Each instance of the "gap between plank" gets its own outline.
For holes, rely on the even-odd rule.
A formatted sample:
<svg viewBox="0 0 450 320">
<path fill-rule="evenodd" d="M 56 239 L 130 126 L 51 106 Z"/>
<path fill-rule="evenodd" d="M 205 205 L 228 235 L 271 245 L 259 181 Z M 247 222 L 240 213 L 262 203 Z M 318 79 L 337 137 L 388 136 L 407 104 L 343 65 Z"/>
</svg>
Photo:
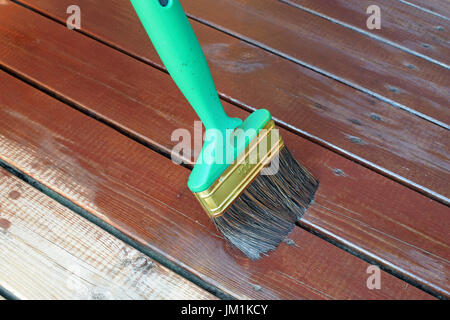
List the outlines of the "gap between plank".
<svg viewBox="0 0 450 320">
<path fill-rule="evenodd" d="M 428 121 L 445 129 L 450 130 L 450 125 L 415 110 L 377 93 L 344 79 L 324 70 L 290 56 L 250 38 L 238 34 L 209 22 L 186 13 L 187 17 L 194 21 L 210 27 L 216 30 L 246 43 L 250 45 L 271 53 L 289 61 L 295 63 L 329 78 L 363 93 L 367 94 L 372 97 L 427 121 Z M 160 70 L 168 74 L 166 69 L 150 61 L 144 59 L 132 53 L 126 51 L 85 31 L 75 29 L 73 30 L 118 51 L 126 55 Z M 29 6 L 17 0 L 9 0 L 12 2 L 34 12 L 59 24 L 65 26 L 65 24 L 59 20 L 43 12 Z M 238 107 L 245 108 L 240 101 L 230 100 L 230 102 Z M 228 97 L 223 94 L 219 93 L 219 96 L 226 101 Z"/>
<path fill-rule="evenodd" d="M 434 15 L 440 18 L 450 21 L 450 18 L 447 17 L 433 11 L 422 7 L 418 5 L 414 4 L 404 0 L 396 0 L 402 3 L 413 7 L 424 12 L 428 13 L 432 15 Z"/>
<path fill-rule="evenodd" d="M 444 63 L 427 56 L 416 51 L 410 49 L 387 39 L 372 33 L 366 31 L 341 21 L 300 5 L 300 4 L 290 2 L 289 0 L 278 0 L 278 1 L 287 5 L 306 12 L 326 20 L 359 33 L 376 40 L 388 45 L 392 46 L 398 49 L 410 54 L 442 67 L 450 71 L 450 66 Z"/>
<path fill-rule="evenodd" d="M 411 285 L 441 300 L 445 300 L 446 298 L 432 289 L 433 286 L 431 284 L 427 287 L 417 282 L 413 281 L 414 276 L 410 274 L 410 278 L 404 276 L 393 268 L 390 267 L 390 263 L 384 260 L 381 261 L 385 264 L 380 263 L 380 259 L 372 258 L 370 253 L 366 251 L 362 253 L 352 248 L 353 247 L 351 243 L 342 238 L 338 241 L 326 235 L 327 233 L 324 229 L 322 234 L 301 221 L 296 221 L 296 225 L 306 231 L 320 238 L 341 249 L 366 262 L 370 264 L 378 267 L 382 270 Z M 406 271 L 403 272 L 407 273 Z"/>
<path fill-rule="evenodd" d="M 12 174 L 41 192 L 45 194 L 62 205 L 96 225 L 117 238 L 164 266 L 195 284 L 221 299 L 226 300 L 231 300 L 235 298 L 230 296 L 180 267 L 166 258 L 161 254 L 142 245 L 96 216 L 71 201 L 38 181 L 7 162 L 0 158 L 0 166 Z M 295 225 L 331 244 L 368 263 L 379 266 L 383 270 L 395 277 L 439 299 L 444 299 L 442 296 L 431 288 L 426 287 L 412 280 L 401 275 L 394 270 L 386 266 L 380 265 L 375 259 L 371 259 L 369 253 L 365 254 L 353 250 L 351 245 L 344 239 L 340 239 L 341 243 L 328 236 L 326 232 L 320 233 L 305 225 L 300 220 Z M 86 115 L 98 120 L 96 116 L 83 111 L 76 107 L 74 103 L 67 99 L 60 99 L 57 95 L 50 91 L 14 72 L 1 65 L 0 69 L 12 76 L 40 91 Z M 112 127 L 114 130 L 138 143 L 142 143 L 131 136 L 125 131 Z M 165 152 L 160 152 L 151 147 L 150 149 L 170 159 L 170 155 Z M 100 121 L 104 124 L 109 126 L 108 121 Z M 190 167 L 186 166 L 191 171 Z"/>
<path fill-rule="evenodd" d="M 84 218 L 135 249 L 193 283 L 204 289 L 222 300 L 234 300 L 234 297 L 228 295 L 200 279 L 196 276 L 186 271 L 164 257 L 160 254 L 140 244 L 99 218 L 74 203 L 13 166 L 0 158 L 0 168 L 3 168 L 32 187 L 43 193 L 63 206 Z M 370 258 L 370 255 L 364 255 L 354 250 L 349 246 L 338 242 L 324 234 L 319 233 L 311 228 L 303 224 L 300 219 L 296 226 L 316 236 L 338 248 L 372 265 L 376 265 L 382 270 L 403 281 L 439 299 L 445 299 L 444 297 L 430 288 L 424 286 L 412 280 L 401 275 L 394 270 Z M 0 286 L 0 294 L 9 300 L 17 300 L 19 299 Z"/>
<path fill-rule="evenodd" d="M 203 24 L 223 33 L 240 40 L 248 44 L 266 51 L 311 70 L 336 81 L 368 95 L 374 98 L 413 115 L 439 126 L 450 131 L 450 125 L 415 110 L 395 101 L 348 80 L 342 78 L 334 74 L 286 54 L 270 47 L 260 42 L 242 35 L 235 33 L 232 31 L 199 18 L 188 14 L 189 18 L 199 23 Z"/>
<path fill-rule="evenodd" d="M 171 154 L 165 150 L 154 145 L 148 142 L 136 135 L 111 121 L 109 121 L 99 116 L 87 109 L 70 100 L 63 96 L 52 91 L 38 83 L 33 81 L 25 76 L 1 64 L 0 65 L 0 69 L 6 73 L 16 78 L 38 90 L 80 112 L 113 129 L 119 133 L 134 141 L 159 154 L 167 158 L 171 159 Z M 182 162 L 180 165 L 189 169 L 192 170 L 192 166 L 190 164 L 186 164 Z"/>
<path fill-rule="evenodd" d="M 7 300 L 20 300 L 20 299 L 6 289 L 4 287 L 0 286 L 0 296 L 1 296 Z"/>
<path fill-rule="evenodd" d="M 293 127 L 274 116 L 273 120 L 281 127 L 291 132 L 317 144 L 357 164 L 362 166 L 421 194 L 450 207 L 450 199 L 432 190 L 418 184 L 395 173 L 362 158 L 357 155 L 350 152 L 298 128 Z M 19 79 L 38 90 L 71 107 L 76 110 L 108 126 L 121 134 L 134 141 L 169 159 L 172 159 L 170 153 L 163 149 L 148 142 L 124 128 L 99 116 L 87 109 L 81 106 L 67 98 L 52 91 L 42 85 L 11 69 L 1 64 L 0 69 L 14 77 Z M 238 105 L 236 101 L 231 98 L 221 98 L 224 100 L 238 107 L 247 111 L 255 111 L 254 108 L 242 104 Z M 193 165 L 182 162 L 180 165 L 190 170 L 193 170 Z"/>
<path fill-rule="evenodd" d="M 179 275 L 222 300 L 234 300 L 235 298 L 227 294 L 180 267 L 175 263 L 170 261 L 161 254 L 152 250 L 145 246 L 138 243 L 120 231 L 71 201 L 28 175 L 19 170 L 0 158 L 0 167 L 3 168 L 15 176 L 70 210 L 84 218 L 107 232 L 155 261 Z M 0 295 L 2 295 L 9 299 L 9 297 L 14 298 L 14 296 L 6 291 L 3 292 L 0 286 Z"/>
<path fill-rule="evenodd" d="M 369 161 L 328 142 L 318 137 L 291 125 L 281 120 L 274 117 L 273 119 L 277 125 L 328 150 L 400 184 L 438 202 L 450 207 L 450 199 L 430 189 L 416 183 Z M 87 115 L 109 126 L 122 134 L 135 141 L 166 157 L 170 157 L 166 150 L 161 149 L 149 143 L 137 136 L 115 124 L 100 117 L 62 96 L 57 94 L 11 69 L 0 64 L 0 68 L 10 74 L 20 79 L 28 84 Z M 169 74 L 164 67 L 126 51 L 110 43 L 84 31 L 73 29 L 77 32 L 123 54 L 155 68 L 167 74 Z M 241 109 L 252 112 L 256 109 L 238 100 L 232 98 L 221 93 L 218 93 L 221 99 Z M 65 26 L 65 24 L 57 19 L 45 13 L 31 7 L 16 0 L 10 0 L 10 1 L 57 23 Z M 203 24 L 205 24 L 219 31 L 241 40 L 251 45 L 266 50 L 266 49 L 244 39 L 242 39 L 201 21 L 191 17 L 191 19 Z M 432 118 L 410 109 L 412 114 L 421 117 L 420 114 L 424 117 Z M 194 166 L 182 162 L 181 165 L 191 170 Z M 329 77 L 345 85 L 346 83 L 337 79 Z M 362 91 L 376 98 L 371 93 Z M 443 124 L 448 130 L 450 126 Z"/>
</svg>

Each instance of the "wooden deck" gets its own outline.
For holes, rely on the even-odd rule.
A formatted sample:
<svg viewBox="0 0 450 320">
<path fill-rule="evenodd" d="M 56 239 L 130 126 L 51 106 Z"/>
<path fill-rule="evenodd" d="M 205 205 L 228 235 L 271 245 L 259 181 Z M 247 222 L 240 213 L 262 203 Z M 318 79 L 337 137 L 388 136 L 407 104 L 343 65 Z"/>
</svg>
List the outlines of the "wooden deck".
<svg viewBox="0 0 450 320">
<path fill-rule="evenodd" d="M 430 0 L 181 0 L 208 59 L 221 98 L 228 114 L 243 118 L 256 108 L 267 108 L 272 113 L 290 150 L 321 182 L 316 199 L 289 237 L 276 251 L 254 263 L 226 244 L 186 186 L 193 159 L 185 158 L 183 167 L 171 161 L 171 133 L 179 127 L 194 131 L 195 114 L 164 69 L 128 0 L 0 0 L 0 292 L 21 299 L 428 299 L 450 298 L 450 199 L 450 7 L 448 1 Z M 381 8 L 381 30 L 368 30 L 366 8 L 373 3 Z M 81 30 L 68 30 L 66 9 L 74 3 L 81 8 Z M 372 289 L 367 286 L 370 265 L 381 266 L 381 288 Z"/>
</svg>

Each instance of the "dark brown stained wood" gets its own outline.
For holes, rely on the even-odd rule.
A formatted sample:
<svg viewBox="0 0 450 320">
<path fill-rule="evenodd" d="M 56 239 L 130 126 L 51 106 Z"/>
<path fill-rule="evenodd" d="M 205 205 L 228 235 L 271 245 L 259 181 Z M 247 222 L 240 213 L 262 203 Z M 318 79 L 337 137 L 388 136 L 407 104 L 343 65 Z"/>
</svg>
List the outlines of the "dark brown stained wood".
<svg viewBox="0 0 450 320">
<path fill-rule="evenodd" d="M 271 49 L 287 57 L 320 69 L 347 83 L 351 83 L 380 95 L 441 122 L 443 126 L 449 127 L 450 117 L 448 90 L 450 83 L 449 70 L 378 41 L 374 40 L 354 31 L 301 10 L 297 10 L 279 1 L 265 0 L 219 0 L 212 2 L 205 0 L 181 0 L 183 6 L 191 16 L 246 39 L 251 42 Z M 408 69 L 409 63 L 417 66 L 418 70 Z"/>
<path fill-rule="evenodd" d="M 358 29 L 368 35 L 379 37 L 430 58 L 450 66 L 450 44 L 449 21 L 422 11 L 399 1 L 385 0 L 372 1 L 368 0 L 282 0 L 286 3 L 298 8 L 321 15 L 325 18 L 330 18 Z M 379 6 L 381 14 L 381 29 L 369 30 L 366 22 L 370 15 L 367 12 L 367 8 L 374 4 Z M 412 64 L 407 66 L 412 69 L 417 68 Z"/>
<path fill-rule="evenodd" d="M 448 292 L 447 275 L 448 262 L 447 227 L 440 221 L 450 213 L 447 208 L 335 154 L 283 130 L 283 135 L 289 147 L 300 160 L 308 165 L 322 182 L 317 201 L 321 206 L 314 206 L 302 222 L 306 226 L 335 239 L 340 243 L 352 247 L 355 251 L 387 264 L 398 272 L 414 278 L 440 292 Z M 26 32 L 18 27 L 11 32 L 10 41 L 2 41 L 2 46 L 8 43 L 22 43 L 26 50 L 14 49 L 14 55 L 3 54 L 0 59 L 22 66 L 19 71 L 52 90 L 73 100 L 82 108 L 90 111 L 116 125 L 120 124 L 128 133 L 169 153 L 175 143 L 170 140 L 171 132 L 178 128 L 187 128 L 192 132 L 193 123 L 196 117 L 168 76 L 77 33 L 68 31 L 43 18 L 34 18 L 23 9 L 24 25 L 33 25 L 38 21 L 44 21 L 35 28 L 40 30 L 39 45 L 34 45 L 36 36 L 29 27 Z M 226 109 L 234 116 L 246 117 L 246 112 L 226 104 Z M 314 219 L 315 215 L 320 216 L 320 220 Z M 22 38 L 21 34 L 26 34 L 28 38 Z"/>
<path fill-rule="evenodd" d="M 61 300 L 65 299 L 78 300 L 114 300 L 197 299 L 217 299 L 216 297 L 166 268 L 60 204 L 22 181 L 0 167 L 0 286 L 6 289 L 18 299 Z"/>
<path fill-rule="evenodd" d="M 224 96 L 250 109 L 264 107 L 269 109 L 275 117 L 295 131 L 305 135 L 332 149 L 444 202 L 449 202 L 449 146 L 450 132 L 421 119 L 300 66 L 212 29 L 194 22 L 194 28 L 207 54 L 217 86 Z M 142 64 L 103 48 L 90 39 L 82 40 L 81 35 L 41 19 L 35 15 L 14 5 L 4 8 L 3 25 L 11 31 L 6 32 L 2 41 L 6 51 L 0 58 L 3 62 L 19 72 L 25 74 L 62 95 L 66 95 L 84 107 L 128 128 L 138 137 L 147 137 L 161 148 L 165 144 L 155 140 L 153 130 L 170 137 L 171 132 L 164 123 L 155 119 L 177 122 L 173 114 L 182 108 L 174 106 L 175 100 L 159 105 L 155 115 L 153 127 L 148 127 L 143 104 L 158 104 L 168 85 L 175 88 L 168 78 L 158 87 L 148 85 L 153 73 Z M 83 10 L 83 30 L 153 63 L 161 65 L 149 40 L 128 1 L 110 1 L 108 7 L 96 2 L 78 1 Z M 64 18 L 67 1 L 40 0 L 29 3 L 60 19 Z M 59 74 L 68 71 L 73 81 L 61 81 Z M 98 93 L 92 96 L 85 95 L 87 87 Z M 125 105 L 132 103 L 134 112 L 130 115 Z M 127 66 L 118 69 L 122 63 Z M 19 24 L 19 16 L 24 18 Z"/>
<path fill-rule="evenodd" d="M 214 226 L 185 185 L 189 170 L 133 141 L 91 118 L 61 103 L 1 71 L 0 78 L 2 85 L 0 100 L 0 158 L 94 214 L 142 244 L 163 255 L 180 266 L 227 293 L 238 298 L 328 299 L 427 298 L 433 297 L 384 272 L 381 275 L 383 283 L 380 290 L 370 290 L 366 285 L 368 277 L 367 270 L 369 264 L 299 228 L 294 228 L 289 242 L 280 246 L 273 254 L 258 261 L 253 262 L 231 250 L 217 233 Z"/>
<path fill-rule="evenodd" d="M 416 6 L 440 15 L 444 17 L 450 18 L 450 2 L 447 0 L 400 0 L 406 3 L 409 3 Z"/>
</svg>

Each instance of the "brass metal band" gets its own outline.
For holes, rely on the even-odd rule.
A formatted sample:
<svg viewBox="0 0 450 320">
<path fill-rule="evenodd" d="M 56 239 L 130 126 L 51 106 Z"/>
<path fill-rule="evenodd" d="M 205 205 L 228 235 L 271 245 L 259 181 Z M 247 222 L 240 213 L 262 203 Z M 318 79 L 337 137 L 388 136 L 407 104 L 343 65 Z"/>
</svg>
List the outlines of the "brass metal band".
<svg viewBox="0 0 450 320">
<path fill-rule="evenodd" d="M 273 120 L 270 120 L 268 124 L 262 129 L 258 135 L 237 158 L 224 172 L 218 180 L 209 188 L 202 192 L 194 194 L 210 217 L 215 218 L 220 217 L 252 182 L 283 148 L 284 142 L 275 127 Z M 261 151 L 264 146 L 266 150 Z M 273 138 L 277 140 L 272 142 Z"/>
</svg>

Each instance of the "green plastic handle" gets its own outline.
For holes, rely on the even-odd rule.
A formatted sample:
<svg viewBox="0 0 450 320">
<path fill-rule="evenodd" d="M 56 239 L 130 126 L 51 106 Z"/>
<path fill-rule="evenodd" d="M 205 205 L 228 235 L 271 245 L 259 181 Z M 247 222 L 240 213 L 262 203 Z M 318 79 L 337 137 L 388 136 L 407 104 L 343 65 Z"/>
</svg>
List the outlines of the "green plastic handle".
<svg viewBox="0 0 450 320">
<path fill-rule="evenodd" d="M 258 130 L 262 129 L 271 119 L 270 113 L 263 109 L 255 111 L 243 123 L 241 119 L 228 117 L 225 112 L 218 96 L 205 56 L 190 24 L 183 10 L 179 0 L 130 0 L 161 59 L 174 81 L 192 106 L 203 123 L 207 131 L 205 141 L 200 155 L 188 181 L 188 188 L 195 193 L 205 191 L 218 179 L 237 156 L 244 151 L 249 142 L 256 137 Z M 253 133 L 238 139 L 232 138 L 232 132 L 238 127 L 248 130 L 253 129 Z"/>
<path fill-rule="evenodd" d="M 219 98 L 204 54 L 193 30 L 178 0 L 130 0 L 162 61 L 178 87 L 192 106 L 203 123 L 206 129 L 216 129 L 221 131 L 238 126 L 242 120 L 228 117 L 225 112 Z"/>
</svg>

